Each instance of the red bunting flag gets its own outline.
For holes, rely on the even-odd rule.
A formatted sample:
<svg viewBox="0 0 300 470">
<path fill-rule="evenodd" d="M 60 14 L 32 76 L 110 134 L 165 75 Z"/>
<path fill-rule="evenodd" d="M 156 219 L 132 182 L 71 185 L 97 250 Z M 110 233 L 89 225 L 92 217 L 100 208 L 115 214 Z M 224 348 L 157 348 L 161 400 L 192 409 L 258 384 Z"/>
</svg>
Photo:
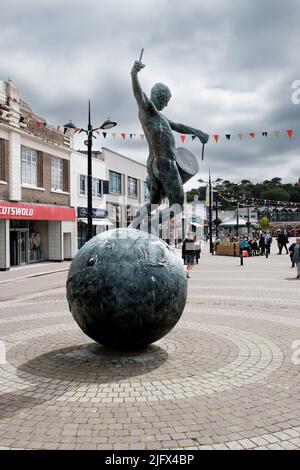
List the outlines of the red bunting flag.
<svg viewBox="0 0 300 470">
<path fill-rule="evenodd" d="M 255 137 L 255 133 L 254 132 L 250 132 L 249 135 L 252 139 L 253 138 Z"/>
<path fill-rule="evenodd" d="M 215 142 L 218 142 L 219 136 L 220 135 L 217 134 L 213 135 Z"/>
<path fill-rule="evenodd" d="M 180 136 L 182 143 L 184 143 L 186 136 L 184 135 L 180 135 Z"/>
<path fill-rule="evenodd" d="M 40 121 L 36 121 L 36 128 L 40 128 L 41 124 L 41 122 Z"/>
<path fill-rule="evenodd" d="M 293 134 L 293 130 L 287 130 L 288 137 L 291 138 Z"/>
<path fill-rule="evenodd" d="M 121 133 L 122 139 L 125 140 L 126 134 L 125 133 Z"/>
</svg>

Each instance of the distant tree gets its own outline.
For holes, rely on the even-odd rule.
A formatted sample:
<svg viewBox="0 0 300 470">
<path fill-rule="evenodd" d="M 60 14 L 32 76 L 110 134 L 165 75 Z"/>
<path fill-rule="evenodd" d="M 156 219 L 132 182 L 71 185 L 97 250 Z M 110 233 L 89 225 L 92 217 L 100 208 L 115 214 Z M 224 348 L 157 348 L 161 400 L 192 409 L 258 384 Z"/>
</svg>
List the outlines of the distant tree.
<svg viewBox="0 0 300 470">
<path fill-rule="evenodd" d="M 242 180 L 241 181 L 242 186 L 243 185 L 247 185 L 252 184 L 250 180 L 244 179 Z"/>
<path fill-rule="evenodd" d="M 223 183 L 224 186 L 227 187 L 231 185 L 231 182 L 228 180 L 224 180 Z"/>
<path fill-rule="evenodd" d="M 261 199 L 268 199 L 276 201 L 288 201 L 289 199 L 289 193 L 282 188 L 275 188 L 262 192 L 261 195 Z"/>
<path fill-rule="evenodd" d="M 276 185 L 281 185 L 282 178 L 278 177 L 273 177 L 271 180 L 272 183 Z"/>
</svg>

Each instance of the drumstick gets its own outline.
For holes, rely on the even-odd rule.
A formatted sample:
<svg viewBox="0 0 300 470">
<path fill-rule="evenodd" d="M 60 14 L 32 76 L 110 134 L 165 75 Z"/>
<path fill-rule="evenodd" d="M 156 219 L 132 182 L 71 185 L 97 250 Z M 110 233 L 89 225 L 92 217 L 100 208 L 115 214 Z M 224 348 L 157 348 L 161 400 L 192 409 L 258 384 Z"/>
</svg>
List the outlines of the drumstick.
<svg viewBox="0 0 300 470">
<path fill-rule="evenodd" d="M 139 61 L 140 63 L 142 61 L 143 51 L 144 53 L 144 48 L 142 48 L 141 51 Z"/>
<path fill-rule="evenodd" d="M 202 148 L 202 156 L 201 160 L 204 160 L 204 155 L 205 143 L 203 143 Z"/>
</svg>

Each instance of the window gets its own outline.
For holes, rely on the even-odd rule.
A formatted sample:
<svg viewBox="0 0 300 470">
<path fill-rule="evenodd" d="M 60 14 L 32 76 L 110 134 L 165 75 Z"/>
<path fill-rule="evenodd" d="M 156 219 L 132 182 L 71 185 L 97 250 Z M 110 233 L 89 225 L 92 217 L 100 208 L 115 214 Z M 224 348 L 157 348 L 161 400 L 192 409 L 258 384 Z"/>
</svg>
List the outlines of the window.
<svg viewBox="0 0 300 470">
<path fill-rule="evenodd" d="M 92 196 L 95 197 L 100 197 L 102 196 L 101 185 L 101 180 L 96 178 L 93 178 L 92 181 Z M 80 195 L 84 196 L 87 195 L 87 176 L 85 175 L 80 175 Z"/>
<path fill-rule="evenodd" d="M 127 186 L 128 196 L 133 197 L 137 197 L 137 184 L 138 182 L 136 178 L 130 177 L 128 175 L 127 182 Z"/>
<path fill-rule="evenodd" d="M 87 177 L 84 175 L 80 175 L 80 195 L 86 195 L 86 181 Z"/>
<path fill-rule="evenodd" d="M 144 182 L 144 200 L 150 200 L 150 192 L 146 182 Z"/>
<path fill-rule="evenodd" d="M 21 153 L 22 171 L 22 183 L 37 186 L 37 152 L 34 150 L 26 147 L 22 147 Z"/>
<path fill-rule="evenodd" d="M 101 180 L 95 178 L 93 181 L 93 186 L 95 186 L 95 195 L 96 197 L 100 197 L 102 196 L 101 185 Z"/>
<path fill-rule="evenodd" d="M 109 173 L 109 192 L 112 193 L 120 194 L 122 193 L 121 178 L 121 174 L 111 171 Z"/>
<path fill-rule="evenodd" d="M 63 160 L 59 158 L 56 158 L 52 157 L 51 164 L 51 186 L 52 190 L 56 190 L 63 191 Z"/>
</svg>

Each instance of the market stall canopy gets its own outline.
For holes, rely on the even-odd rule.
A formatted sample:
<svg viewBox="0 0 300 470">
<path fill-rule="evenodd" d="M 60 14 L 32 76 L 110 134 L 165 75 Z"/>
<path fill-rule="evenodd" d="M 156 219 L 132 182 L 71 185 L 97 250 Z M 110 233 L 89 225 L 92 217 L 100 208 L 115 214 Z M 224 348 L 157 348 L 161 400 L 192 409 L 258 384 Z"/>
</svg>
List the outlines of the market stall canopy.
<svg viewBox="0 0 300 470">
<path fill-rule="evenodd" d="M 220 224 L 220 227 L 233 227 L 237 225 L 237 218 L 236 216 L 229 219 Z M 238 226 L 241 227 L 246 227 L 247 225 L 247 219 L 246 221 L 242 216 L 238 217 Z"/>
<path fill-rule="evenodd" d="M 93 225 L 98 226 L 113 226 L 114 224 L 107 219 L 93 219 L 92 222 Z M 88 223 L 86 218 L 81 218 L 77 220 L 80 221 L 86 224 Z"/>
</svg>

